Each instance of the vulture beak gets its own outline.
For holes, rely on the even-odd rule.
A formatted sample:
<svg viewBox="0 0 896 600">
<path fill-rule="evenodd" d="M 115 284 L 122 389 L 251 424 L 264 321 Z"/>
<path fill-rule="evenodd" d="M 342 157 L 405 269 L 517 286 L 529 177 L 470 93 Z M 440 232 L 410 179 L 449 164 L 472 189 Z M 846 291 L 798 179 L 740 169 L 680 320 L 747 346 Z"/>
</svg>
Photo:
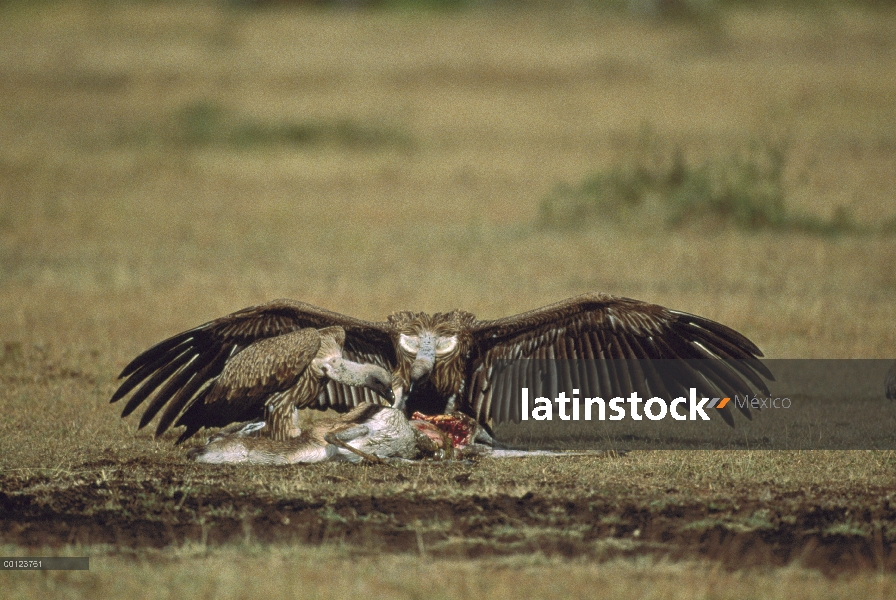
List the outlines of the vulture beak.
<svg viewBox="0 0 896 600">
<path fill-rule="evenodd" d="M 433 334 L 427 333 L 420 336 L 418 352 L 412 364 L 410 374 L 410 384 L 408 392 L 410 393 L 416 383 L 424 383 L 430 375 L 435 362 L 437 337 Z"/>
<path fill-rule="evenodd" d="M 390 405 L 395 405 L 395 396 L 394 391 L 390 388 L 385 389 L 387 390 L 381 391 L 377 391 L 378 395 L 389 401 Z"/>
</svg>

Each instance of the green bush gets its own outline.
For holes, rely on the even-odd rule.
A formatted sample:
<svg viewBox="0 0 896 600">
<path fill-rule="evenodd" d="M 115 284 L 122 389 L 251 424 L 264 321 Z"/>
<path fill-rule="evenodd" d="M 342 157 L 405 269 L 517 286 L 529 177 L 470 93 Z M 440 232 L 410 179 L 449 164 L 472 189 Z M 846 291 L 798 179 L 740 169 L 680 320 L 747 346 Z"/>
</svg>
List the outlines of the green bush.
<svg viewBox="0 0 896 600">
<path fill-rule="evenodd" d="M 329 143 L 345 147 L 367 149 L 388 146 L 408 147 L 412 143 L 404 132 L 382 127 L 363 125 L 349 120 L 321 121 L 309 120 L 268 122 L 239 116 L 226 110 L 214 103 L 206 101 L 197 101 L 186 105 L 175 113 L 168 125 L 169 137 L 172 142 L 189 145 L 226 145 L 238 147 L 248 147 L 270 145 L 286 145 L 303 146 Z"/>
<path fill-rule="evenodd" d="M 792 212 L 787 208 L 784 175 L 790 150 L 786 143 L 751 142 L 744 150 L 693 164 L 687 162 L 680 148 L 661 143 L 648 132 L 612 167 L 588 176 L 578 185 L 560 184 L 543 199 L 540 206 L 540 225 L 549 228 L 570 229 L 605 223 L 649 224 L 671 229 L 708 223 L 717 226 L 729 226 L 747 230 L 770 229 L 794 230 L 826 235 L 867 231 L 855 223 L 848 209 L 840 206 L 830 220 Z M 895 218 L 882 226 L 881 231 L 896 230 Z"/>
</svg>

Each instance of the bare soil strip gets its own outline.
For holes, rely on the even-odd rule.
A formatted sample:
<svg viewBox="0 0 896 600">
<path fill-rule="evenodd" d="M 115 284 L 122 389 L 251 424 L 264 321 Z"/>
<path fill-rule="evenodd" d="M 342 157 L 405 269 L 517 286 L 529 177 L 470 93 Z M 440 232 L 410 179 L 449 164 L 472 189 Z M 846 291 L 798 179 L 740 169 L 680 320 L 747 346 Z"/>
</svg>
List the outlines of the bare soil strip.
<svg viewBox="0 0 896 600">
<path fill-rule="evenodd" d="M 86 476 L 56 490 L 51 476 L 2 481 L 0 496 L 0 542 L 29 547 L 56 547 L 73 544 L 113 544 L 122 551 L 197 543 L 213 545 L 244 542 L 322 544 L 337 543 L 358 554 L 417 553 L 442 557 L 481 557 L 539 553 L 547 556 L 586 557 L 597 560 L 646 555 L 676 560 L 698 558 L 717 560 L 727 569 L 798 564 L 830 575 L 868 569 L 896 572 L 893 532 L 884 524 L 896 522 L 896 510 L 883 487 L 847 490 L 811 488 L 778 499 L 757 500 L 755 490 L 744 489 L 722 502 L 702 498 L 686 499 L 669 489 L 666 501 L 654 494 L 581 493 L 561 500 L 530 492 L 521 495 L 471 490 L 471 465 L 445 464 L 446 474 L 460 492 L 447 499 L 436 488 L 404 489 L 380 498 L 370 493 L 337 493 L 346 480 L 344 471 L 321 473 L 320 483 L 330 489 L 325 493 L 302 494 L 301 498 L 274 498 L 269 494 L 228 491 L 226 474 L 220 481 L 177 488 L 181 476 L 166 466 L 136 460 L 133 466 L 153 472 L 154 478 L 95 479 Z M 366 477 L 400 486 L 411 482 L 410 471 L 370 466 Z M 853 521 L 870 527 L 849 526 Z"/>
</svg>

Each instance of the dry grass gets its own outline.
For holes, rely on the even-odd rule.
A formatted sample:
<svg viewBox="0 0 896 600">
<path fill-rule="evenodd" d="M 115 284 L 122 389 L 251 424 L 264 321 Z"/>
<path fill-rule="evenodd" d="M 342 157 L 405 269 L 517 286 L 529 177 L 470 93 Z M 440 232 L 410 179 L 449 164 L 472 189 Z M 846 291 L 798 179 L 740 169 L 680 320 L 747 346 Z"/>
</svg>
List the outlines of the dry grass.
<svg viewBox="0 0 896 600">
<path fill-rule="evenodd" d="M 896 237 L 847 234 L 837 238 L 704 227 L 671 232 L 620 228 L 610 224 L 561 233 L 537 228 L 538 204 L 559 183 L 575 184 L 607 167 L 647 126 L 694 162 L 736 151 L 752 140 L 791 140 L 791 160 L 784 176 L 790 206 L 824 220 L 847 206 L 859 223 L 874 224 L 896 213 L 896 13 L 854 8 L 813 12 L 723 12 L 711 28 L 689 21 L 662 25 L 576 10 L 397 13 L 222 9 L 220 3 L 61 3 L 0 16 L 0 390 L 0 471 L 8 484 L 64 486 L 70 478 L 149 459 L 181 473 L 183 451 L 138 433 L 107 402 L 118 370 L 139 351 L 165 336 L 245 306 L 277 297 L 292 297 L 356 316 L 379 319 L 395 309 L 442 310 L 461 306 L 483 317 L 499 317 L 590 290 L 636 297 L 717 319 L 746 333 L 771 357 L 893 357 L 896 344 Z M 519 589 L 547 595 L 559 586 L 657 597 L 884 596 L 893 594 L 891 576 L 867 575 L 831 585 L 802 570 L 730 573 L 702 564 L 567 561 L 517 558 L 508 566 L 497 559 L 448 563 L 408 558 L 430 594 L 511 596 Z M 116 593 L 141 596 L 150 580 L 195 587 L 197 594 L 238 595 L 237 574 L 254 571 L 275 592 L 306 586 L 311 597 L 373 586 L 399 597 L 418 594 L 399 569 L 404 558 L 366 558 L 356 566 L 340 555 L 301 547 L 224 547 L 195 553 L 172 549 L 129 556 L 99 550 L 96 573 L 15 574 L 15 595 Z M 736 489 L 758 497 L 756 482 L 840 492 L 893 483 L 891 454 L 739 454 L 722 473 L 707 455 L 644 453 L 599 469 L 601 486 L 642 474 L 647 501 L 673 486 L 691 493 L 740 473 Z M 215 106 L 228 116 L 228 132 L 251 126 L 265 134 L 249 145 L 231 137 L 184 138 L 184 111 L 196 106 Z M 351 571 L 339 588 L 313 577 L 314 566 L 333 562 Z M 386 142 L 369 145 L 336 133 L 339 127 L 375 133 Z M 246 492 L 287 477 L 267 471 L 240 484 Z M 284 135 L 297 126 L 324 133 L 308 141 Z M 570 471 L 587 478 L 592 467 Z"/>
<path fill-rule="evenodd" d="M 436 561 L 412 556 L 388 556 L 377 559 L 353 559 L 337 548 L 278 547 L 251 545 L 210 549 L 194 547 L 145 552 L 139 560 L 100 552 L 92 556 L 90 572 L 16 573 L 7 586 L 8 598 L 83 597 L 173 598 L 188 597 L 243 598 L 248 596 L 322 598 L 368 597 L 385 598 L 457 598 L 486 597 L 499 599 L 528 598 L 608 598 L 631 597 L 658 599 L 768 599 L 889 598 L 896 592 L 894 581 L 885 575 L 872 575 L 857 579 L 828 580 L 814 571 L 794 567 L 770 573 L 750 572 L 724 572 L 702 563 L 616 560 L 598 565 L 590 562 L 547 559 L 543 557 Z"/>
</svg>

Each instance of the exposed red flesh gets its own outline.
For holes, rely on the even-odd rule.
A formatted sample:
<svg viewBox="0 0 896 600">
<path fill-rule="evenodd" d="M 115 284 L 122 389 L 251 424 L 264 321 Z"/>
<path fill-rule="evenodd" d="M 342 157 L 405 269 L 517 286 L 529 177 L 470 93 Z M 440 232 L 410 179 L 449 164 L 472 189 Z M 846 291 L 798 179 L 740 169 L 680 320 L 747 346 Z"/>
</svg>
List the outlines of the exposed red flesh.
<svg viewBox="0 0 896 600">
<path fill-rule="evenodd" d="M 430 427 L 434 426 L 449 437 L 454 448 L 460 448 L 472 443 L 476 425 L 474 421 L 465 415 L 458 414 L 444 415 L 425 415 L 416 411 L 412 416 L 412 423 L 422 432 L 437 442 L 441 441 L 432 436 L 438 433 L 431 431 Z M 419 426 L 414 422 L 420 422 Z"/>
</svg>

